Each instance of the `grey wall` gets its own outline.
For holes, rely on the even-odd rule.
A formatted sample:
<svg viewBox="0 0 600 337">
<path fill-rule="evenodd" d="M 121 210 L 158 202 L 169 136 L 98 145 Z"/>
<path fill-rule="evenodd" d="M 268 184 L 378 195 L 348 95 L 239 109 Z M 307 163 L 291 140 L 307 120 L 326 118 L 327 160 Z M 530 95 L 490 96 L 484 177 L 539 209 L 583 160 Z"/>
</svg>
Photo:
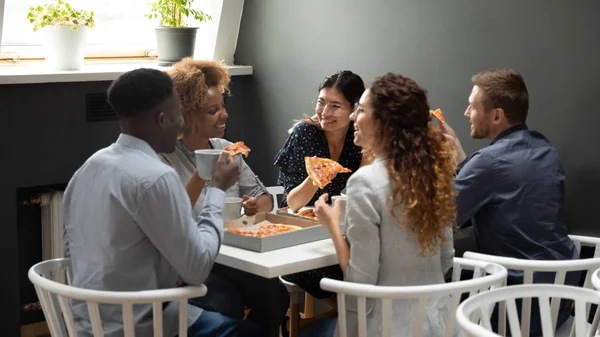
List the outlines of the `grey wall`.
<svg viewBox="0 0 600 337">
<path fill-rule="evenodd" d="M 235 62 L 255 66 L 245 116 L 231 116 L 232 119 L 243 118 L 247 126 L 255 128 L 256 132 L 248 134 L 248 141 L 261 151 L 252 151 L 251 166 L 267 184 L 275 184 L 276 170 L 271 165 L 273 158 L 287 137 L 286 130 L 293 119 L 313 111 L 312 100 L 316 98 L 318 83 L 327 75 L 342 69 L 350 69 L 369 80 L 388 71 L 398 72 L 411 77 L 428 90 L 431 107 L 442 108 L 447 120 L 455 129 L 468 153 L 484 146 L 488 142 L 470 140 L 468 121 L 463 116 L 471 86 L 470 78 L 474 73 L 489 67 L 512 67 L 523 73 L 529 88 L 531 99 L 529 126 L 545 134 L 559 150 L 567 173 L 567 214 L 571 232 L 598 234 L 600 226 L 593 226 L 600 190 L 600 150 L 596 149 L 599 120 L 597 96 L 600 80 L 600 1 L 536 0 L 481 1 L 469 0 L 309 0 L 297 1 L 262 0 L 245 2 Z"/>
</svg>

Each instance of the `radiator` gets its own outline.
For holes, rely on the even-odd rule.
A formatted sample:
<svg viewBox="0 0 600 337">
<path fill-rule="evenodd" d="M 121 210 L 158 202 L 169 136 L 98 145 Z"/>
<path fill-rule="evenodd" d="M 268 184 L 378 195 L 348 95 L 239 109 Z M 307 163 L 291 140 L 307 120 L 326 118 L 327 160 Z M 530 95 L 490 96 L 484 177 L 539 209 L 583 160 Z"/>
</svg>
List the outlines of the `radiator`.
<svg viewBox="0 0 600 337">
<path fill-rule="evenodd" d="M 42 260 L 47 260 L 60 258 L 64 258 L 64 223 L 62 206 L 63 196 L 63 191 L 54 191 L 41 194 L 41 216 L 42 238 Z M 57 282 L 65 283 L 64 273 L 54 273 L 51 278 Z"/>
</svg>

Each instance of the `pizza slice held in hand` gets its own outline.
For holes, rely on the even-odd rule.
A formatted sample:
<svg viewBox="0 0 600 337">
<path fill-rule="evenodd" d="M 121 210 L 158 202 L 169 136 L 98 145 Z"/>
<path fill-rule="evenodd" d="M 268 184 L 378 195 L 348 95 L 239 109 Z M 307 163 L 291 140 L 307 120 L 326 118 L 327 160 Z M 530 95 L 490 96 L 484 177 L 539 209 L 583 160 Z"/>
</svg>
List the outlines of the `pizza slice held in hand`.
<svg viewBox="0 0 600 337">
<path fill-rule="evenodd" d="M 439 109 L 435 109 L 437 110 L 430 110 L 430 113 L 435 117 L 442 123 L 446 123 L 445 119 L 444 118 L 441 110 Z"/>
<path fill-rule="evenodd" d="M 247 157 L 250 151 L 250 150 L 245 144 L 242 140 L 238 142 L 234 143 L 224 148 L 224 151 L 228 151 L 231 156 L 235 156 L 236 155 L 241 154 L 245 157 Z"/>
<path fill-rule="evenodd" d="M 295 215 L 306 218 L 313 220 L 317 220 L 317 216 L 315 214 L 313 209 L 307 209 L 300 211 Z"/>
<path fill-rule="evenodd" d="M 330 159 L 325 158 L 313 157 L 305 157 L 305 164 L 306 170 L 309 176 L 314 183 L 321 189 L 322 189 L 326 186 L 335 178 L 338 173 L 343 173 L 352 172 L 351 170 L 344 167 L 337 162 Z"/>
</svg>

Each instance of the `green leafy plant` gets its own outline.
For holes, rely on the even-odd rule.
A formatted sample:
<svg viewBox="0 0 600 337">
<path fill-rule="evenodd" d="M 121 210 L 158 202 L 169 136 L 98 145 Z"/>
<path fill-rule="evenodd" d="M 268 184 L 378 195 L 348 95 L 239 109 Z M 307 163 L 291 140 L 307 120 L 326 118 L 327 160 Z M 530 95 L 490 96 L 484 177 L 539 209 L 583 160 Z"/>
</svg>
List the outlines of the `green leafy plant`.
<svg viewBox="0 0 600 337">
<path fill-rule="evenodd" d="M 33 30 L 36 31 L 48 25 L 63 26 L 72 26 L 72 31 L 77 31 L 77 25 L 83 25 L 93 29 L 94 25 L 94 12 L 90 12 L 86 10 L 74 10 L 69 3 L 62 0 L 56 0 L 52 3 L 35 6 L 30 6 L 26 17 L 33 26 Z"/>
<path fill-rule="evenodd" d="M 191 5 L 195 0 L 154 0 L 150 5 L 150 13 L 145 15 L 146 18 L 153 19 L 160 18 L 162 25 L 175 28 L 182 27 L 186 27 L 187 25 L 186 19 L 190 16 L 199 22 L 203 22 L 212 20 L 212 17 L 202 11 L 197 11 L 191 8 Z"/>
</svg>

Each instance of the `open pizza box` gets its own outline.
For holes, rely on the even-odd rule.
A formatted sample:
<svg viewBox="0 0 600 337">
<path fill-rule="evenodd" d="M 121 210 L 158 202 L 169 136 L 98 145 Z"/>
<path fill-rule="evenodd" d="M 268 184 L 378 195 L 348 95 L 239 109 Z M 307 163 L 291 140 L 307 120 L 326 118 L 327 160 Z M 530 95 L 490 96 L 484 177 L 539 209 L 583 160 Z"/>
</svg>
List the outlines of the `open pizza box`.
<svg viewBox="0 0 600 337">
<path fill-rule="evenodd" d="M 250 226 L 265 224 L 281 224 L 297 226 L 302 228 L 297 230 L 265 237 L 250 237 L 225 231 L 223 244 L 258 252 L 265 252 L 329 238 L 327 230 L 317 222 L 313 221 L 270 213 L 259 213 L 254 216 L 245 216 L 238 219 L 225 222 L 224 227 L 237 229 L 254 228 Z"/>
</svg>

